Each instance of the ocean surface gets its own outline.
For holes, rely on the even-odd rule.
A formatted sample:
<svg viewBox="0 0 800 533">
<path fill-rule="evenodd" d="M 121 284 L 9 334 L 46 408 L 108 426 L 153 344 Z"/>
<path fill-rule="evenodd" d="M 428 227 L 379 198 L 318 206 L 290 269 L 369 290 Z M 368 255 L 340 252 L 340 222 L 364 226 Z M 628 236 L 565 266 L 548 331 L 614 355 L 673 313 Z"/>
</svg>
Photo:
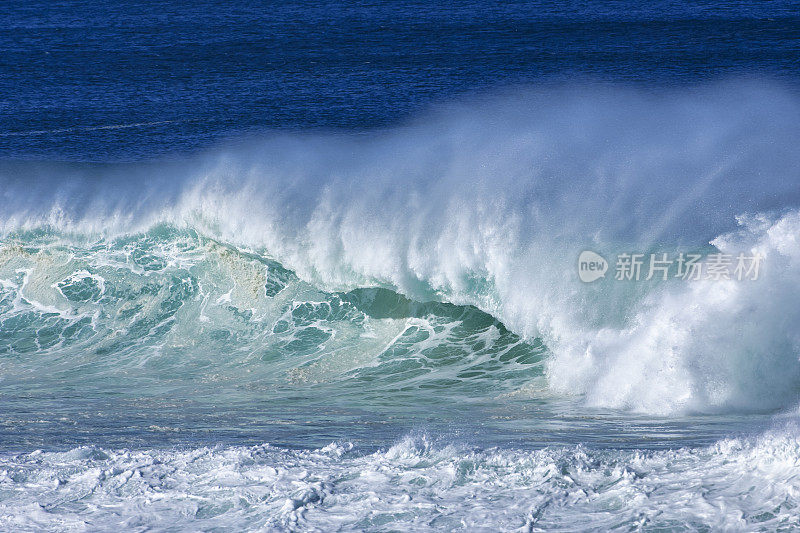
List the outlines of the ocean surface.
<svg viewBox="0 0 800 533">
<path fill-rule="evenodd" d="M 10 1 L 0 4 L 0 531 L 717 531 L 791 531 L 800 527 L 800 6 L 798 2 L 466 2 L 455 5 L 415 2 L 312 2 Z M 667 276 L 617 280 L 619 256 L 656 255 L 695 254 L 708 273 L 720 257 L 759 256 L 761 268 L 750 279 Z M 580 281 L 578 256 L 587 249 L 609 260 L 607 273 L 589 284 Z"/>
</svg>

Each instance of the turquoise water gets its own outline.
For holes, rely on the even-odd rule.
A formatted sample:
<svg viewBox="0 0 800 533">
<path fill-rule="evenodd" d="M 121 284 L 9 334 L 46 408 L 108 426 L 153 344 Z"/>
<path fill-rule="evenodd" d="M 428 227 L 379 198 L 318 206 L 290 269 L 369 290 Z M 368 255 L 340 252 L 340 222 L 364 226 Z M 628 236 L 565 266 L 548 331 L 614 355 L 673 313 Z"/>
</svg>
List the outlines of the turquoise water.
<svg viewBox="0 0 800 533">
<path fill-rule="evenodd" d="M 193 231 L 161 225 L 146 232 L 116 239 L 78 239 L 48 231 L 9 234 L 0 249 L 2 359 L 2 391 L 6 407 L 2 444 L 10 450 L 56 446 L 210 442 L 253 443 L 264 440 L 308 448 L 346 439 L 372 448 L 411 431 L 433 431 L 469 441 L 474 431 L 483 439 L 529 446 L 594 442 L 607 444 L 624 436 L 656 446 L 710 440 L 731 421 L 695 421 L 696 432 L 671 421 L 625 420 L 612 413 L 582 413 L 574 400 L 556 398 L 548 393 L 543 368 L 548 349 L 540 338 L 524 340 L 475 306 L 413 301 L 385 287 L 327 293 L 308 284 L 261 252 L 237 248 Z"/>
</svg>

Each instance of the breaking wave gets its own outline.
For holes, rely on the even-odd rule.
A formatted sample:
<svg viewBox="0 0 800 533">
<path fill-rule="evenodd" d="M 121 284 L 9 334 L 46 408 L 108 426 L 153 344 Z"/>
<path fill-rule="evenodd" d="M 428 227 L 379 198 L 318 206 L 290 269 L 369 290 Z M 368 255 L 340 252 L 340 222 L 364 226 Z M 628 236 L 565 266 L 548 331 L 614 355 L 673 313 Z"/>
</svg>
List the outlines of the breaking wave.
<svg viewBox="0 0 800 533">
<path fill-rule="evenodd" d="M 456 386 L 464 395 L 532 392 L 575 396 L 592 406 L 658 413 L 773 410 L 794 407 L 800 391 L 800 151 L 800 99 L 791 89 L 771 84 L 733 81 L 700 88 L 644 91 L 614 86 L 540 88 L 449 106 L 402 128 L 365 134 L 278 134 L 245 141 L 186 161 L 127 165 L 60 165 L 40 163 L 4 163 L 0 169 L 0 291 L 0 346 L 6 379 L 23 379 L 34 365 L 47 363 L 111 374 L 153 358 L 176 375 L 228 364 L 232 376 L 254 370 L 247 360 L 270 360 L 269 376 L 282 369 L 295 379 L 357 379 L 368 390 Z M 601 253 L 693 250 L 761 254 L 764 262 L 759 280 L 638 283 L 605 279 L 589 286 L 578 281 L 575 262 L 585 248 Z M 7 357 L 28 352 L 48 356 L 33 360 Z"/>
</svg>

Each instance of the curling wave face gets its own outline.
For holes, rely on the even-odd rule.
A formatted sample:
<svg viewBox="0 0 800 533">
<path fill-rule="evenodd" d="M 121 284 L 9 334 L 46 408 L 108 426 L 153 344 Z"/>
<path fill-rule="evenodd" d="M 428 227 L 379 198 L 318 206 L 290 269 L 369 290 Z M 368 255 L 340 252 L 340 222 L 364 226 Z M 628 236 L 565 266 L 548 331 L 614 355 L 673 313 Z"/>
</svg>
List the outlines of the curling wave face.
<svg viewBox="0 0 800 533">
<path fill-rule="evenodd" d="M 491 381 L 490 394 L 533 390 L 577 397 L 589 405 L 663 414 L 717 411 L 761 411 L 795 406 L 800 388 L 798 289 L 800 285 L 800 175 L 800 99 L 784 87 L 736 81 L 701 88 L 640 92 L 619 87 L 546 88 L 449 108 L 407 127 L 372 135 L 276 135 L 186 162 L 118 167 L 6 164 L 0 172 L 2 195 L 3 365 L 61 364 L 72 345 L 78 361 L 103 353 L 117 354 L 91 366 L 92 372 L 120 372 L 126 365 L 159 364 L 177 375 L 219 364 L 217 353 L 233 353 L 226 363 L 233 369 L 254 370 L 247 358 L 268 358 L 274 366 L 289 365 L 296 379 L 314 380 L 331 371 L 383 388 L 386 373 L 419 386 L 478 387 Z M 574 269 L 578 253 L 587 248 L 603 254 L 699 248 L 764 255 L 762 276 L 756 282 L 579 283 Z M 401 322 L 368 308 L 377 297 L 407 308 Z M 299 353 L 305 365 L 288 364 L 287 353 Z M 43 355 L 35 361 L 7 355 L 34 352 Z"/>
<path fill-rule="evenodd" d="M 473 307 L 439 303 L 417 303 L 387 289 L 357 289 L 344 293 L 324 292 L 299 280 L 295 274 L 263 255 L 221 243 L 192 231 L 160 226 L 145 233 L 104 241 L 82 242 L 45 232 L 11 234 L 0 247 L 0 366 L 3 390 L 37 390 L 50 395 L 73 387 L 123 390 L 144 396 L 172 388 L 175 395 L 183 388 L 188 396 L 251 387 L 273 394 L 282 387 L 289 392 L 299 384 L 332 384 L 326 394 L 357 394 L 361 400 L 401 402 L 404 394 L 416 402 L 424 391 L 447 391 L 449 400 L 509 392 L 542 374 L 543 347 L 540 342 L 525 342 L 489 315 Z"/>
</svg>

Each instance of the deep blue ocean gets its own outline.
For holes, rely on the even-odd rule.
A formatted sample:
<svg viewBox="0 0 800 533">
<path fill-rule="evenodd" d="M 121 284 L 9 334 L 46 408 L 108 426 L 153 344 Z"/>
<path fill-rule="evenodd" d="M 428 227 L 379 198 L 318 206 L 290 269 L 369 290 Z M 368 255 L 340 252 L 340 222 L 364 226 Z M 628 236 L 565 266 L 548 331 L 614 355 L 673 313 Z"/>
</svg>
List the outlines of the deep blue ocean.
<svg viewBox="0 0 800 533">
<path fill-rule="evenodd" d="M 0 3 L 0 531 L 585 531 L 791 531 L 800 526 L 800 2 L 406 2 L 36 1 Z M 648 271 L 648 257 L 696 256 L 704 277 Z M 587 282 L 578 271 L 585 250 L 609 262 L 603 276 Z M 642 278 L 625 277 L 613 258 L 643 256 Z M 738 280 L 734 266 L 742 257 L 758 258 L 759 269 Z M 730 262 L 729 276 L 710 275 L 721 260 Z"/>
<path fill-rule="evenodd" d="M 438 6 L 429 2 L 289 2 L 259 3 L 232 1 L 158 2 L 10 1 L 0 6 L 0 95 L 0 153 L 3 159 L 74 160 L 78 161 L 145 160 L 196 151 L 228 138 L 274 130 L 338 130 L 361 131 L 397 126 L 432 107 L 461 97 L 542 82 L 607 81 L 643 86 L 688 85 L 733 75 L 795 81 L 800 63 L 800 10 L 795 2 L 469 2 Z"/>
</svg>

